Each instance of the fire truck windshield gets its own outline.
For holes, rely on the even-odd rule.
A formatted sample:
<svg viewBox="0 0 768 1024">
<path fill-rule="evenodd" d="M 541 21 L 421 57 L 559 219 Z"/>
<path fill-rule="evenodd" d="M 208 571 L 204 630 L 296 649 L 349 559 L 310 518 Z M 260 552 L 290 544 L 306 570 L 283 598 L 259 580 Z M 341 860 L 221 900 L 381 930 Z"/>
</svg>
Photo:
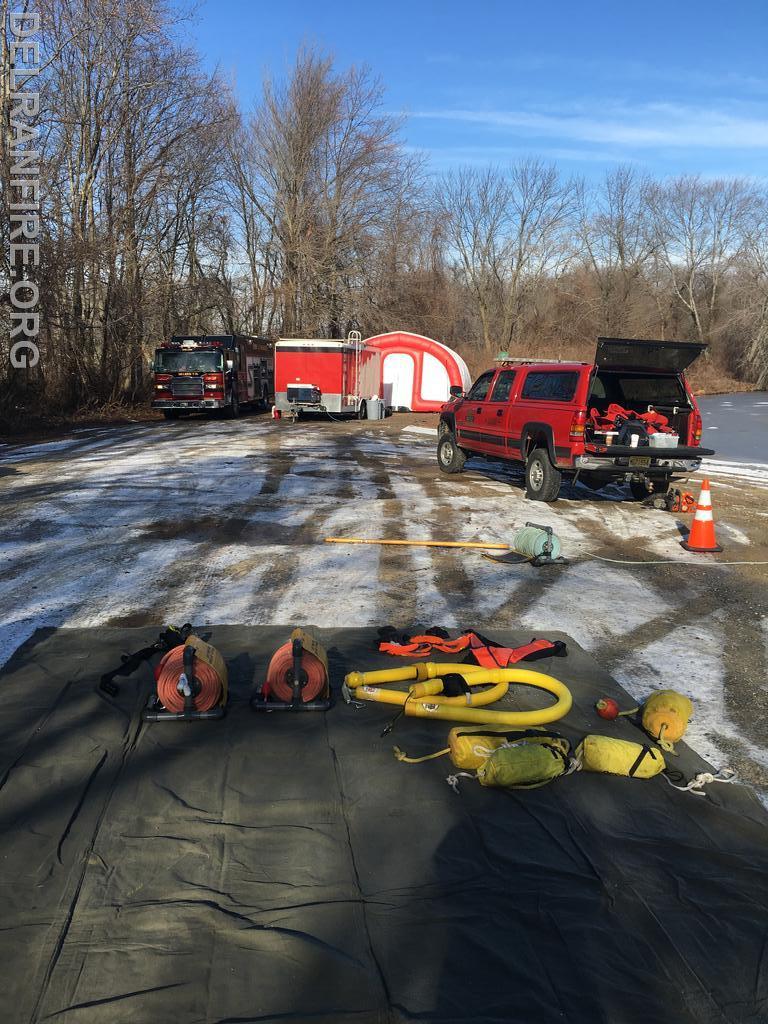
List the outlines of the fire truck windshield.
<svg viewBox="0 0 768 1024">
<path fill-rule="evenodd" d="M 222 351 L 201 350 L 159 349 L 156 353 L 156 370 L 160 372 L 198 372 L 203 373 L 221 371 L 222 367 Z"/>
</svg>

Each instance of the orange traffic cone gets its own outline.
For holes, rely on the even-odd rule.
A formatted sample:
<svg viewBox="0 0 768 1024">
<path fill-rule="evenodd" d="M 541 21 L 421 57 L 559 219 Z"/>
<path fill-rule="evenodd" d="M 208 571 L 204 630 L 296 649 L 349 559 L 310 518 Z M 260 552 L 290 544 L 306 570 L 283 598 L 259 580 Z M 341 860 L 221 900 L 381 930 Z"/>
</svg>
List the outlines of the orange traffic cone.
<svg viewBox="0 0 768 1024">
<path fill-rule="evenodd" d="M 724 549 L 716 543 L 709 480 L 704 478 L 690 533 L 687 541 L 680 542 L 685 549 L 694 552 L 720 552 Z"/>
</svg>

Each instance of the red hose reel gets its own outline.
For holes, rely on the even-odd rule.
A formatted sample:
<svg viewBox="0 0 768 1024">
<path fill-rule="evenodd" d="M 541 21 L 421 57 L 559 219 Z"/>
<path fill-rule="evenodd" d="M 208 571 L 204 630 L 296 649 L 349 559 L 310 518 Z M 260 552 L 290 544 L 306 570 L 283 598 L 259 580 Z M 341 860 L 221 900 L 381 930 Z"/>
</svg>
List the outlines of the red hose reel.
<svg viewBox="0 0 768 1024">
<path fill-rule="evenodd" d="M 156 692 L 143 712 L 143 719 L 150 721 L 175 720 L 195 720 L 222 717 L 226 706 L 228 681 L 226 665 L 219 651 L 197 636 L 188 635 L 185 642 L 173 648 L 165 654 L 155 670 Z"/>
<path fill-rule="evenodd" d="M 178 686 L 182 675 L 186 675 L 184 661 L 185 645 L 180 645 L 169 652 L 162 658 L 155 672 L 158 698 L 167 711 L 177 713 L 185 711 L 185 701 L 184 686 Z M 195 710 L 202 712 L 210 710 L 221 702 L 223 684 L 219 675 L 213 667 L 197 658 L 193 670 L 193 676 L 198 685 L 197 692 L 190 694 Z"/>
<path fill-rule="evenodd" d="M 327 653 L 315 638 L 298 627 L 292 632 L 290 640 L 277 649 L 271 659 L 267 669 L 266 678 L 260 690 L 250 702 L 254 710 L 327 710 L 331 705 Z"/>
</svg>

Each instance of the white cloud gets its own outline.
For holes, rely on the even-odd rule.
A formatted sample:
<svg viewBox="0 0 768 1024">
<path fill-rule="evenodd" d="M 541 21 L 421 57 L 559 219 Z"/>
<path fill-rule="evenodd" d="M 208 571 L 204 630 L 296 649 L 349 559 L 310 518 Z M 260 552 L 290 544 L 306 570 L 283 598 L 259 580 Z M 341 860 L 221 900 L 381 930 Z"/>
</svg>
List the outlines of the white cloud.
<svg viewBox="0 0 768 1024">
<path fill-rule="evenodd" d="M 559 53 L 528 53 L 494 59 L 494 68 L 507 74 L 534 75 L 538 73 L 548 76 L 553 70 L 561 74 L 586 78 L 591 81 L 609 82 L 620 88 L 629 82 L 642 83 L 646 88 L 654 86 L 673 86 L 678 88 L 703 90 L 709 93 L 720 92 L 725 96 L 768 94 L 768 77 L 743 73 L 732 69 L 688 67 L 679 65 L 667 66 L 642 60 L 580 57 Z M 464 68 L 488 69 L 486 57 L 469 57 L 465 54 L 441 52 L 427 55 L 425 63 L 439 65 L 459 65 Z"/>
<path fill-rule="evenodd" d="M 489 129 L 513 131 L 531 138 L 553 138 L 572 142 L 618 146 L 634 149 L 659 148 L 768 149 L 768 119 L 719 110 L 661 103 L 633 106 L 602 105 L 600 109 L 576 111 L 570 114 L 557 111 L 444 109 L 415 111 L 410 114 L 414 118 L 459 122 L 477 125 Z"/>
</svg>

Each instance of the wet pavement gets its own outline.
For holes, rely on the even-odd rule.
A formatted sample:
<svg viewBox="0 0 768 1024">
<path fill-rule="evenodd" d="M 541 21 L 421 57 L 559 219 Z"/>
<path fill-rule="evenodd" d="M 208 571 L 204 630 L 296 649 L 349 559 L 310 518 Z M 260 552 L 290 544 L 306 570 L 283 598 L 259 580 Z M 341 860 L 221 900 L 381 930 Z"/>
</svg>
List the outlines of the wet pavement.
<svg viewBox="0 0 768 1024">
<path fill-rule="evenodd" d="M 768 464 L 768 392 L 752 392 L 700 397 L 698 401 L 702 413 L 703 425 L 702 444 L 715 450 L 716 457 L 750 463 Z"/>
</svg>

